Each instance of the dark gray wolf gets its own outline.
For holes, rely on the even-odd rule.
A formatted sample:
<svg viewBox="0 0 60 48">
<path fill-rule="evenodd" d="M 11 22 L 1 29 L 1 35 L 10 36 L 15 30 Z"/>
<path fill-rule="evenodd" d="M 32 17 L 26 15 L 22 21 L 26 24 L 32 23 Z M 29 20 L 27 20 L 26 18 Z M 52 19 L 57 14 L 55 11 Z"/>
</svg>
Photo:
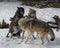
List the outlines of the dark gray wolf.
<svg viewBox="0 0 60 48">
<path fill-rule="evenodd" d="M 56 21 L 54 22 L 48 22 L 46 23 L 51 24 L 54 25 L 50 27 L 52 28 L 56 28 L 57 30 L 57 32 L 60 28 L 60 18 L 56 15 L 52 18 Z"/>
<path fill-rule="evenodd" d="M 60 28 L 60 18 L 56 15 L 52 18 L 55 20 L 55 24 L 59 26 Z"/>
<path fill-rule="evenodd" d="M 27 35 L 26 39 L 24 41 L 25 44 L 27 42 L 29 37 L 35 33 L 33 32 L 36 32 L 40 38 L 42 42 L 41 44 L 44 44 L 44 39 L 45 37 L 48 42 L 46 43 L 49 43 L 48 34 L 51 36 L 51 40 L 52 42 L 55 38 L 55 35 L 53 31 L 48 24 L 42 21 L 38 20 L 33 20 L 31 18 L 29 19 L 28 17 L 24 17 L 22 18 L 18 21 L 18 23 L 19 25 L 22 30 L 27 31 L 28 34 Z M 32 21 L 33 23 L 30 22 Z"/>
<path fill-rule="evenodd" d="M 57 26 L 57 32 L 60 28 L 60 19 L 56 14 L 53 18 L 55 21 L 54 25 L 55 23 Z"/>
<path fill-rule="evenodd" d="M 17 7 L 17 9 L 14 16 L 10 19 L 11 22 L 9 26 L 9 31 L 6 37 L 10 37 L 8 36 L 10 32 L 11 34 L 11 38 L 13 36 L 17 36 L 19 38 L 22 31 L 23 30 L 19 29 L 18 22 L 19 19 L 23 17 L 24 13 L 24 8 L 22 7 Z"/>
</svg>

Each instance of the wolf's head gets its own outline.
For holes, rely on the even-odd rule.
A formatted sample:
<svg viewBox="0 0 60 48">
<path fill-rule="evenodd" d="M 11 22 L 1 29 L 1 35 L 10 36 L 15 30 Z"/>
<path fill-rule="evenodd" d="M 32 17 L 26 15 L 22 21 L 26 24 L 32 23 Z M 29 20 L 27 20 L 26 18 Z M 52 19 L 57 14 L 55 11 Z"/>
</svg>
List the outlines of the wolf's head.
<svg viewBox="0 0 60 48">
<path fill-rule="evenodd" d="M 55 18 L 55 20 L 59 18 L 56 14 L 53 18 L 54 20 Z"/>
<path fill-rule="evenodd" d="M 28 13 L 29 18 L 36 18 L 36 11 L 35 10 L 30 8 L 29 15 Z"/>
<path fill-rule="evenodd" d="M 36 11 L 35 10 L 30 8 L 30 9 L 29 13 L 32 14 L 36 14 Z"/>
<path fill-rule="evenodd" d="M 20 13 L 20 14 L 24 14 L 24 8 L 22 7 L 17 7 L 17 11 L 21 12 Z"/>
</svg>

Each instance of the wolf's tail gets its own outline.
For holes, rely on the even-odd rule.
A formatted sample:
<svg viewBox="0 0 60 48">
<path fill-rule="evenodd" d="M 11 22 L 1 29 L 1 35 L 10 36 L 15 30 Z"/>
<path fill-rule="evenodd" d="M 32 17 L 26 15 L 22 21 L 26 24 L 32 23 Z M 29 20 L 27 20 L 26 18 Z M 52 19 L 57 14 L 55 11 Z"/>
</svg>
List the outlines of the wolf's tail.
<svg viewBox="0 0 60 48">
<path fill-rule="evenodd" d="M 55 39 L 55 35 L 52 29 L 50 29 L 49 33 L 51 37 L 51 39 L 49 40 L 54 41 Z"/>
<path fill-rule="evenodd" d="M 52 28 L 60 29 L 57 25 L 56 23 L 51 22 L 47 22 L 48 25 Z M 50 26 L 53 25 L 55 26 Z M 52 25 L 49 25 L 50 24 Z"/>
</svg>

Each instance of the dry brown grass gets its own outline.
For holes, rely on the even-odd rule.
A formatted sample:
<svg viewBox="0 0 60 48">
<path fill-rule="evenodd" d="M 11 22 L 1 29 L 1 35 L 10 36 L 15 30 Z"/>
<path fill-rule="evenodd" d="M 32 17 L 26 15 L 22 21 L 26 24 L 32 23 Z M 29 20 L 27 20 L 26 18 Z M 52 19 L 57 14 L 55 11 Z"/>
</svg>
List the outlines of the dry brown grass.
<svg viewBox="0 0 60 48">
<path fill-rule="evenodd" d="M 25 3 L 26 2 L 22 3 L 22 5 L 26 5 L 35 7 L 40 8 L 52 7 L 55 8 L 60 8 L 60 3 L 48 3 L 44 2 L 46 3 L 41 3 L 33 2 L 29 2 Z"/>
</svg>

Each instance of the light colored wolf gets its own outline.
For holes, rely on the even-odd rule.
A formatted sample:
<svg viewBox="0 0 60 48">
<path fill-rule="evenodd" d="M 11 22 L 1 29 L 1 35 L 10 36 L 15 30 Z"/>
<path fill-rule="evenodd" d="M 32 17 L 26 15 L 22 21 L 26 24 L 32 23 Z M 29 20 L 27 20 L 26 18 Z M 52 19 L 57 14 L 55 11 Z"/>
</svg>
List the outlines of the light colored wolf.
<svg viewBox="0 0 60 48">
<path fill-rule="evenodd" d="M 21 18 L 18 22 L 18 23 L 22 30 L 27 31 L 28 34 L 25 41 L 23 42 L 26 43 L 27 42 L 29 37 L 35 33 L 33 32 L 36 32 L 40 38 L 42 42 L 41 44 L 44 44 L 44 39 L 45 37 L 48 42 L 47 43 L 49 42 L 48 35 L 48 33 L 51 37 L 51 41 L 53 41 L 55 39 L 55 35 L 53 31 L 48 24 L 42 21 L 38 20 L 34 20 L 30 18 L 30 20 L 28 17 L 25 17 Z M 31 23 L 32 20 L 33 23 Z"/>
<path fill-rule="evenodd" d="M 36 10 L 30 8 L 29 12 L 27 16 L 30 20 L 31 17 L 31 19 L 36 20 L 37 19 L 36 14 Z M 34 39 L 36 39 L 34 35 L 32 35 Z M 31 25 L 33 23 L 31 20 Z"/>
</svg>

